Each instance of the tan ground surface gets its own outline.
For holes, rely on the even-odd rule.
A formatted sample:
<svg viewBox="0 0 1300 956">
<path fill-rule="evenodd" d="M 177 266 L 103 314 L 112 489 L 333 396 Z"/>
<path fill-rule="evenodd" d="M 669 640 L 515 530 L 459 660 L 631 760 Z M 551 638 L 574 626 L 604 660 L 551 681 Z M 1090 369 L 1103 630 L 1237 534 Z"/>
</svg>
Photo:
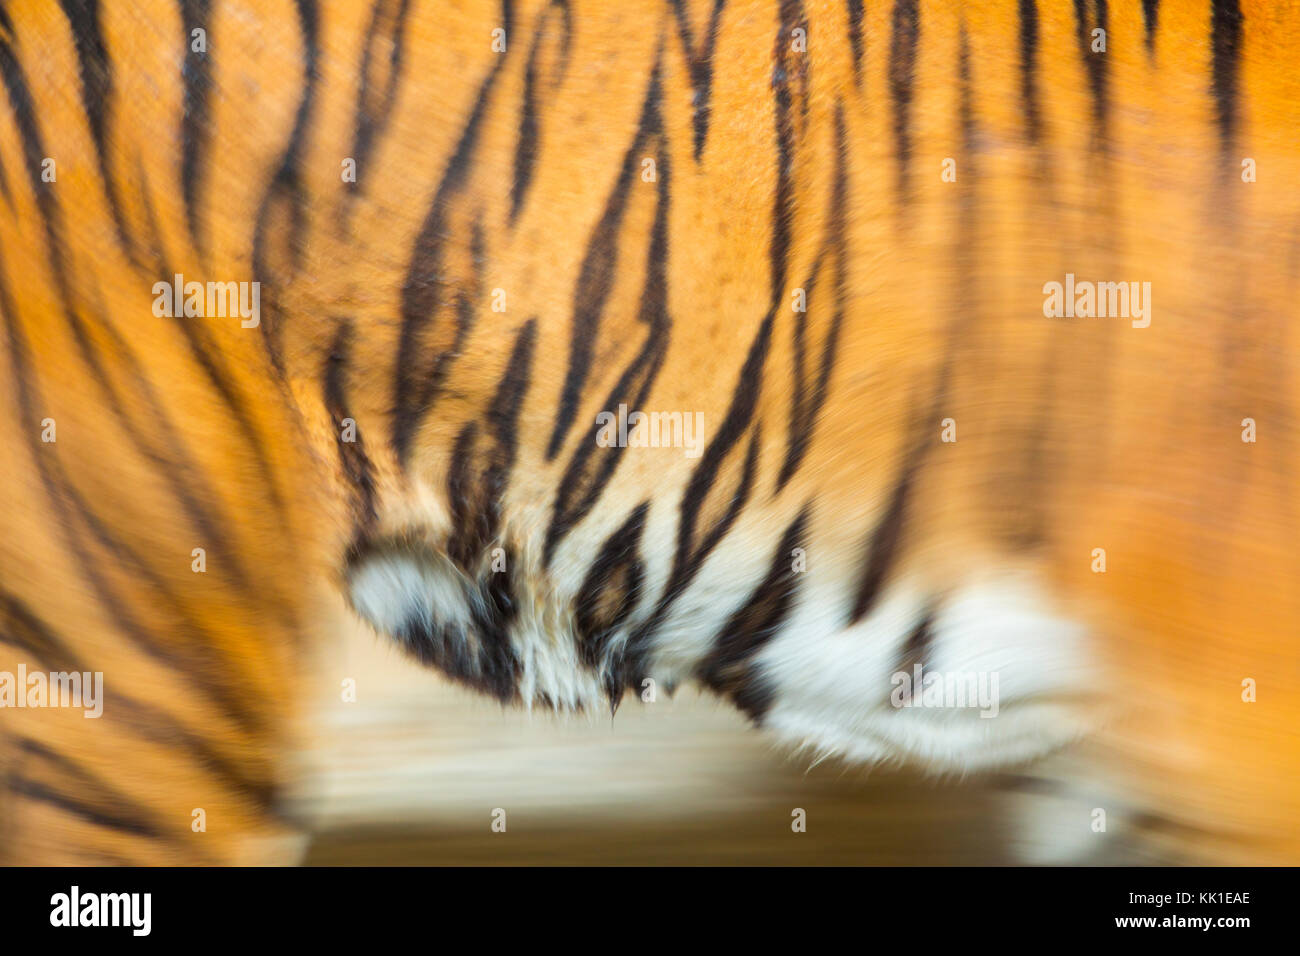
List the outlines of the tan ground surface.
<svg viewBox="0 0 1300 956">
<path fill-rule="evenodd" d="M 379 638 L 357 630 L 323 669 L 302 800 L 317 830 L 306 861 L 321 864 L 722 864 L 850 864 L 997 863 L 1006 861 L 989 783 L 936 782 L 903 772 L 820 765 L 779 751 L 721 703 L 687 690 L 647 705 L 629 697 L 617 715 L 565 716 L 504 710 L 413 665 Z M 341 701 L 341 681 L 356 679 L 357 702 Z M 792 810 L 807 811 L 807 832 L 791 832 Z M 492 811 L 506 810 L 506 833 L 491 832 Z"/>
</svg>

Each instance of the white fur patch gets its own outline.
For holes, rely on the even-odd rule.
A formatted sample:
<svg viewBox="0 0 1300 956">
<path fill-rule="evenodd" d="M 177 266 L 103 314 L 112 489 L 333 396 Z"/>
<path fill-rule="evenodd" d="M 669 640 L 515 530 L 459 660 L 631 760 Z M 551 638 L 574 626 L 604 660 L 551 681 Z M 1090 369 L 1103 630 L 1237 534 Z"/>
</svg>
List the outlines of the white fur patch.
<svg viewBox="0 0 1300 956">
<path fill-rule="evenodd" d="M 853 626 L 814 630 L 817 611 L 806 609 L 760 656 L 764 674 L 772 684 L 774 704 L 762 723 L 777 735 L 822 755 L 836 755 L 854 761 L 908 760 L 938 772 L 964 772 L 1037 758 L 1087 732 L 1091 722 L 1084 701 L 1095 692 L 1096 672 L 1086 652 L 1084 628 L 1052 609 L 1043 591 L 1027 575 L 1009 575 L 968 584 L 935 606 L 929 645 L 922 659 L 923 672 L 940 682 L 947 678 L 996 690 L 992 708 L 972 701 L 953 707 L 950 700 L 899 707 L 897 670 L 905 643 L 926 611 L 927 594 L 904 583 L 893 585 L 873 613 Z"/>
<path fill-rule="evenodd" d="M 475 631 L 475 609 L 469 602 L 482 600 L 478 586 L 444 558 L 436 554 L 396 550 L 368 555 L 358 561 L 349 574 L 350 597 L 355 611 L 379 631 L 401 639 L 413 633 L 438 634 L 440 639 L 460 640 L 466 653 L 476 653 L 481 637 Z M 582 710 L 605 700 L 600 674 L 582 666 L 571 624 L 566 616 L 547 612 L 547 605 L 526 586 L 524 594 L 517 594 L 519 615 L 512 621 L 507 640 L 519 663 L 517 687 L 520 701 L 527 707 L 543 703 L 560 710 Z"/>
<path fill-rule="evenodd" d="M 464 583 L 448 564 L 423 560 L 417 554 L 401 551 L 370 554 L 350 570 L 349 582 L 351 603 L 359 615 L 378 630 L 393 636 L 405 632 L 412 621 L 421 621 L 430 631 L 436 622 L 459 624 L 468 629 L 470 617 Z"/>
<path fill-rule="evenodd" d="M 908 761 L 941 773 L 981 770 L 1035 759 L 1086 734 L 1094 725 L 1098 674 L 1088 653 L 1086 629 L 1054 606 L 1032 573 L 1009 572 L 971 577 L 964 585 L 942 594 L 906 578 L 891 584 L 869 616 L 847 627 L 844 581 L 827 576 L 805 578 L 789 620 L 755 658 L 757 679 L 764 681 L 772 704 L 761 721 L 766 729 L 819 755 L 836 755 L 855 762 Z M 482 619 L 480 588 L 440 555 L 395 550 L 366 556 L 351 570 L 350 593 L 356 611 L 382 632 L 399 636 L 421 631 L 457 635 L 471 652 L 479 645 L 473 621 Z M 506 639 L 518 662 L 517 689 L 525 706 L 542 703 L 564 710 L 588 709 L 604 700 L 603 674 L 582 664 L 569 606 L 545 588 L 545 581 L 525 577 Z M 735 551 L 701 573 L 654 639 L 649 672 L 665 683 L 690 674 L 738 603 L 762 575 L 767 560 Z M 913 667 L 918 660 L 926 678 L 981 690 L 970 698 L 931 700 L 923 686 L 899 701 L 899 667 Z M 924 616 L 930 615 L 929 639 L 917 655 L 904 652 Z M 626 631 L 609 642 L 615 655 Z"/>
</svg>

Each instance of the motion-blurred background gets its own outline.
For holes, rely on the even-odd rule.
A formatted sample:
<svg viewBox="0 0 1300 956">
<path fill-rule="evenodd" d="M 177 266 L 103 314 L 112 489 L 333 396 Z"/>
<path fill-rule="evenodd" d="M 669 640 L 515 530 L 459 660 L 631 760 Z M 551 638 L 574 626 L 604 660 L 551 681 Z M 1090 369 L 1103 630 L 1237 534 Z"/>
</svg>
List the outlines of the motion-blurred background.
<svg viewBox="0 0 1300 956">
<path fill-rule="evenodd" d="M 1005 811 L 1006 778 L 938 781 L 895 769 L 866 770 L 789 754 L 775 747 L 722 703 L 688 690 L 644 704 L 629 695 L 613 720 L 607 713 L 563 717 L 505 709 L 413 664 L 384 639 L 352 627 L 326 655 L 312 713 L 300 801 L 315 830 L 306 864 L 992 864 L 1022 862 L 1023 821 Z M 1074 816 L 1079 835 L 1061 834 L 1064 849 L 1090 838 L 1084 811 Z M 506 811 L 506 833 L 492 832 L 492 814 L 497 807 Z M 792 832 L 792 811 L 806 810 L 807 832 Z M 342 681 L 355 679 L 356 702 L 342 701 Z"/>
</svg>

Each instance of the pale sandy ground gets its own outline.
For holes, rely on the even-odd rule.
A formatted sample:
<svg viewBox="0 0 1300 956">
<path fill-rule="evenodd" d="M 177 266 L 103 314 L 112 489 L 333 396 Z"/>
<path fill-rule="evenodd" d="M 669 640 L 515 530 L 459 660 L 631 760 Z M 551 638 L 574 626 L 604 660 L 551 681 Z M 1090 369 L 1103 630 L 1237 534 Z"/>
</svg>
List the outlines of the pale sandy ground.
<svg viewBox="0 0 1300 956">
<path fill-rule="evenodd" d="M 820 765 L 778 750 L 722 703 L 686 690 L 648 705 L 629 697 L 612 721 L 608 714 L 566 717 L 506 710 L 421 669 L 370 633 L 356 630 L 325 652 L 300 804 L 317 830 L 305 862 L 320 864 L 966 864 L 1007 862 L 1005 820 L 995 812 L 989 782 L 934 782 L 909 773 Z M 341 701 L 342 679 L 356 679 L 357 702 Z M 806 810 L 807 832 L 791 832 L 792 810 Z M 506 810 L 506 833 L 491 832 L 492 811 Z"/>
</svg>

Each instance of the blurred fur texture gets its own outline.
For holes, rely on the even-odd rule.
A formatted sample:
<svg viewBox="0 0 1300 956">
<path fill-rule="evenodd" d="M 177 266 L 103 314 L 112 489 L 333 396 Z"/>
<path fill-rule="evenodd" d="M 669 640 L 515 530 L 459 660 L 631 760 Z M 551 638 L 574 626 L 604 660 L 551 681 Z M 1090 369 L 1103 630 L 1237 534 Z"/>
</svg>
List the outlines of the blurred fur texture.
<svg viewBox="0 0 1300 956">
<path fill-rule="evenodd" d="M 1300 804 L 1300 435 L 1295 312 L 1300 274 L 1300 9 L 1278 3 L 820 2 L 343 2 L 11 0 L 0 9 L 0 391 L 11 418 L 0 466 L 0 668 L 104 671 L 105 716 L 55 709 L 0 710 L 1 841 L 9 858 L 36 863 L 292 860 L 277 802 L 324 591 L 331 587 L 421 660 L 505 701 L 563 708 L 606 707 L 646 681 L 703 683 L 791 744 L 856 761 L 908 761 L 943 774 L 1034 763 L 1087 737 L 1120 797 L 1193 859 L 1297 863 Z M 1000 717 L 891 709 L 889 675 L 912 665 L 1002 674 Z M 196 280 L 261 282 L 262 320 L 154 317 L 152 286 L 179 273 Z M 618 407 L 703 413 L 705 452 L 599 446 L 595 416 Z M 1044 283 L 1079 280 L 1151 282 L 1150 327 L 1119 318 L 1044 318 Z M 206 28 L 207 53 L 191 52 L 193 27 Z"/>
</svg>

